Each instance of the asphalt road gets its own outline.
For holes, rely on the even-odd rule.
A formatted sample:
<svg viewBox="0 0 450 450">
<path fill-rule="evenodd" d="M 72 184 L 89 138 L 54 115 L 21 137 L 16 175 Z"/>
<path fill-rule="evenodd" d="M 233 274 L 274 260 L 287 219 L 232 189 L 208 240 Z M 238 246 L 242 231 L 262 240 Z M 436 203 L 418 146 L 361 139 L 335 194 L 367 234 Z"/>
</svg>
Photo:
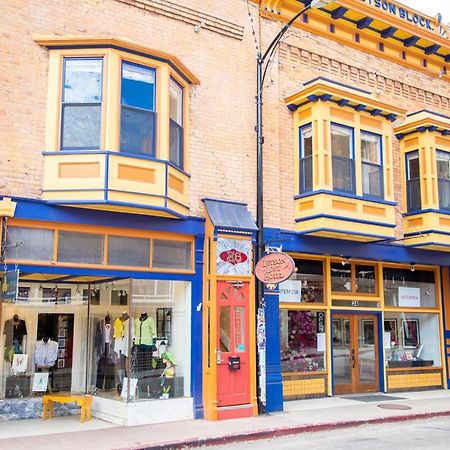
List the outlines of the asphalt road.
<svg viewBox="0 0 450 450">
<path fill-rule="evenodd" d="M 278 438 L 247 442 L 231 443 L 226 445 L 207 447 L 209 449 L 234 449 L 250 450 L 255 449 L 284 450 L 303 449 L 326 450 L 364 450 L 381 449 L 385 450 L 418 449 L 424 450 L 435 449 L 450 450 L 450 417 L 437 417 L 426 420 L 414 420 L 402 422 L 376 425 L 367 425 L 351 428 L 333 430 L 320 432 L 306 433 Z"/>
</svg>

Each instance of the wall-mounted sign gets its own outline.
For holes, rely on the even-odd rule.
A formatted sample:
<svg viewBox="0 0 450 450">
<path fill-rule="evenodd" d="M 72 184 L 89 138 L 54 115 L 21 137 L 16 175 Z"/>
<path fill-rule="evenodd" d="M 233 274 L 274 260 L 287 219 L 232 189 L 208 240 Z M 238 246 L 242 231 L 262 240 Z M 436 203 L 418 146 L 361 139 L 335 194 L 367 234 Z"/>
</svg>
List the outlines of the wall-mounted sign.
<svg viewBox="0 0 450 450">
<path fill-rule="evenodd" d="M 420 307 L 420 288 L 402 287 L 398 287 L 399 301 L 399 306 L 408 307 Z"/>
<path fill-rule="evenodd" d="M 251 242 L 250 240 L 218 238 L 217 243 L 217 255 L 216 259 L 217 269 L 217 274 L 222 275 L 250 275 L 251 247 Z"/>
<path fill-rule="evenodd" d="M 383 0 L 362 0 L 362 1 L 379 9 L 383 10 L 387 13 L 414 24 L 424 29 L 431 31 L 435 31 L 435 25 L 432 20 L 426 18 L 404 7 L 401 7 L 389 1 Z"/>
<path fill-rule="evenodd" d="M 287 254 L 280 252 L 271 253 L 263 257 L 257 264 L 255 268 L 255 274 L 258 279 L 264 283 L 271 283 L 273 284 L 280 283 L 288 279 L 293 273 L 295 266 L 293 259 Z"/>
<path fill-rule="evenodd" d="M 12 271 L 0 272 L 0 299 L 6 302 L 15 302 L 17 297 L 18 292 L 18 288 L 19 270 L 10 270 Z"/>
<path fill-rule="evenodd" d="M 279 284 L 279 302 L 292 302 L 301 303 L 301 292 L 302 280 L 287 280 Z"/>
</svg>

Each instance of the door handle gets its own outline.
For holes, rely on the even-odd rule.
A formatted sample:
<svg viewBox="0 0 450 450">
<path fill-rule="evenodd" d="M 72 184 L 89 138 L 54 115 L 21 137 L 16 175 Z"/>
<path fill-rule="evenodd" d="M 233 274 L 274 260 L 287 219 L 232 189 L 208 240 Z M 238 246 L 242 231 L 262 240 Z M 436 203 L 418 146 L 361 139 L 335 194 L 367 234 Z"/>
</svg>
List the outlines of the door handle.
<svg viewBox="0 0 450 450">
<path fill-rule="evenodd" d="M 351 351 L 351 357 L 350 359 L 352 363 L 352 367 L 354 370 L 356 362 L 355 356 L 355 352 L 353 348 Z"/>
<path fill-rule="evenodd" d="M 216 362 L 217 364 L 221 364 L 223 361 L 221 359 L 221 351 L 216 349 L 215 351 L 216 355 Z"/>
</svg>

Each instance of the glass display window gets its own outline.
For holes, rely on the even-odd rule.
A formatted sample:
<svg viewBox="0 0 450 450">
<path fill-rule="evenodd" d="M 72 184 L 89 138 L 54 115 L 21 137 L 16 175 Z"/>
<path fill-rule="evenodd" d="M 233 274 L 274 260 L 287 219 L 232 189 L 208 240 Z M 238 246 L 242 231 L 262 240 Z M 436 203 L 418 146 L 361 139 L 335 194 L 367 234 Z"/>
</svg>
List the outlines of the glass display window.
<svg viewBox="0 0 450 450">
<path fill-rule="evenodd" d="M 377 290 L 377 267 L 375 264 L 365 263 L 358 263 L 352 262 L 344 258 L 341 262 L 336 262 L 332 261 L 330 266 L 331 272 L 331 289 L 333 293 L 352 294 L 360 296 L 374 296 L 378 295 Z"/>
<path fill-rule="evenodd" d="M 386 307 L 413 308 L 437 308 L 436 295 L 435 272 L 431 270 L 415 270 L 414 265 L 409 268 L 383 268 L 383 275 L 384 301 Z"/>
<path fill-rule="evenodd" d="M 435 366 L 439 367 L 441 364 L 440 341 L 439 334 L 439 316 L 436 314 L 412 313 L 398 313 L 386 312 L 384 316 L 384 344 L 386 355 L 386 364 L 388 368 L 426 367 Z"/>
<path fill-rule="evenodd" d="M 279 284 L 279 301 L 282 303 L 324 303 L 324 288 L 323 261 L 319 260 L 294 259 L 296 266 L 296 270 L 292 276 L 287 280 Z"/>
<path fill-rule="evenodd" d="M 286 309 L 280 309 L 280 353 L 281 373 L 300 372 L 309 372 L 324 371 L 326 367 L 325 311 L 310 311 Z"/>
</svg>

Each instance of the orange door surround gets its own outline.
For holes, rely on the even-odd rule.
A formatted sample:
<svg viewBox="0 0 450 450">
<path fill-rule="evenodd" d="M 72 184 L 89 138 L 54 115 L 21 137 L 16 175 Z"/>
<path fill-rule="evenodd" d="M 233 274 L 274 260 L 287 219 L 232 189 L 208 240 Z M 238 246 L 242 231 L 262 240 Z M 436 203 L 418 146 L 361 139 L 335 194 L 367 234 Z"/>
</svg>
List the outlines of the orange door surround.
<svg viewBox="0 0 450 450">
<path fill-rule="evenodd" d="M 250 378 L 249 355 L 249 282 L 237 282 L 217 281 L 217 320 L 218 326 L 216 354 L 217 360 L 217 398 L 219 407 L 250 404 Z"/>
</svg>

